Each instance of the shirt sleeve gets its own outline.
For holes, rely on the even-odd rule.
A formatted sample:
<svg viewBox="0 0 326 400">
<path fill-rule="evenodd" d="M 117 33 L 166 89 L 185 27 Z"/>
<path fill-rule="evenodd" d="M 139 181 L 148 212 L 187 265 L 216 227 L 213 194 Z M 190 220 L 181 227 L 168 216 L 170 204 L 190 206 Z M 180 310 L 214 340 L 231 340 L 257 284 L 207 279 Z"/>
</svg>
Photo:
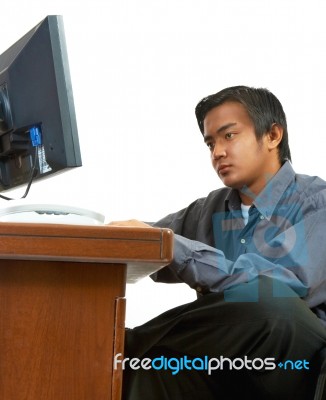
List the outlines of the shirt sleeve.
<svg viewBox="0 0 326 400">
<path fill-rule="evenodd" d="M 323 299 L 326 288 L 325 268 L 326 260 L 326 246 L 321 243 L 325 237 L 326 212 L 325 210 L 314 213 L 290 228 L 289 235 L 282 233 L 283 237 L 289 237 L 291 242 L 296 232 L 305 232 L 304 236 L 297 233 L 295 237 L 298 242 L 295 251 L 288 251 L 287 257 L 270 259 L 259 254 L 253 253 L 246 253 L 239 256 L 235 261 L 231 261 L 226 258 L 223 252 L 206 244 L 177 235 L 174 238 L 174 258 L 171 264 L 152 276 L 155 281 L 166 282 L 184 282 L 194 289 L 203 294 L 224 291 L 236 285 L 248 282 L 261 275 L 272 277 L 276 281 L 281 281 L 294 290 L 300 297 L 308 298 L 311 307 L 323 303 Z M 280 246 L 280 253 L 284 252 L 288 245 L 287 241 L 280 242 L 280 237 L 276 236 L 268 245 L 272 246 L 276 244 Z"/>
<path fill-rule="evenodd" d="M 302 296 L 306 293 L 307 288 L 298 278 L 294 273 L 280 265 L 272 263 L 256 254 L 252 253 L 243 254 L 234 262 L 226 259 L 222 251 L 200 242 L 188 239 L 178 235 L 174 235 L 174 257 L 173 261 L 168 268 L 173 273 L 165 276 L 165 282 L 170 278 L 172 282 L 184 282 L 197 291 L 204 294 L 211 292 L 219 292 L 238 284 L 245 283 L 252 280 L 261 274 L 273 277 L 277 276 L 282 281 L 287 284 Z"/>
</svg>

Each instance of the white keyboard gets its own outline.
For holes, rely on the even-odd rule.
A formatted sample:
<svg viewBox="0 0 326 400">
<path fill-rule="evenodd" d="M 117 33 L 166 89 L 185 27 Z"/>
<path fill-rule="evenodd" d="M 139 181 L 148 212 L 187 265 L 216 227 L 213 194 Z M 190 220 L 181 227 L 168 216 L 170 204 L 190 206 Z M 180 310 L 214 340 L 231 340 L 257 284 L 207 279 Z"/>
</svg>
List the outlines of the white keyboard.
<svg viewBox="0 0 326 400">
<path fill-rule="evenodd" d="M 91 210 L 62 204 L 40 203 L 25 202 L 24 200 L 13 200 L 15 201 L 10 201 L 0 204 L 0 222 L 25 222 L 63 224 L 84 225 L 103 225 L 105 220 L 105 216 L 97 212 Z"/>
</svg>

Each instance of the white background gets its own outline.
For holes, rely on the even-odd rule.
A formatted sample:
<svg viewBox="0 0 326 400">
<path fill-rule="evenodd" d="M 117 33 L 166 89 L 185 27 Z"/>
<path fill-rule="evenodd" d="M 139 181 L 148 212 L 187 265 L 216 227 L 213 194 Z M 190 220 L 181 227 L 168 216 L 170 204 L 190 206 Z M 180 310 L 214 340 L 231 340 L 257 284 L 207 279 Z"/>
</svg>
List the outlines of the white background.
<svg viewBox="0 0 326 400">
<path fill-rule="evenodd" d="M 0 54 L 49 14 L 63 15 L 83 161 L 83 167 L 33 185 L 28 200 L 34 201 L 67 203 L 96 210 L 106 215 L 107 221 L 134 218 L 152 222 L 171 212 L 176 211 L 221 185 L 210 165 L 208 150 L 204 145 L 195 121 L 194 108 L 200 99 L 227 86 L 240 84 L 266 87 L 276 94 L 282 103 L 287 114 L 293 163 L 297 172 L 326 177 L 325 159 L 326 89 L 326 32 L 324 0 L 163 0 L 95 0 L 89 1 L 51 0 L 1 0 Z M 154 283 L 148 278 L 138 284 L 127 288 L 128 300 L 127 325 L 132 326 L 144 322 L 162 311 L 195 298 L 194 293 L 184 285 L 167 285 Z M 22 195 L 23 188 L 9 193 L 14 196 Z"/>
</svg>

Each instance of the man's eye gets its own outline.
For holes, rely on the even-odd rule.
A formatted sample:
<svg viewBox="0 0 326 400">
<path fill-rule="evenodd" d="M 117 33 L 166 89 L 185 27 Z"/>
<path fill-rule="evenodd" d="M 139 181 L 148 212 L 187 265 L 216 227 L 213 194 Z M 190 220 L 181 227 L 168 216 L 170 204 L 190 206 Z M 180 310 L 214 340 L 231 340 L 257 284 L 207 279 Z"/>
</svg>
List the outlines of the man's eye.
<svg viewBox="0 0 326 400">
<path fill-rule="evenodd" d="M 209 150 L 213 150 L 214 146 L 214 144 L 212 143 L 207 143 L 207 148 L 208 146 Z"/>
<path fill-rule="evenodd" d="M 234 134 L 232 133 L 226 133 L 225 136 L 226 140 L 227 138 L 228 140 L 233 138 Z"/>
</svg>

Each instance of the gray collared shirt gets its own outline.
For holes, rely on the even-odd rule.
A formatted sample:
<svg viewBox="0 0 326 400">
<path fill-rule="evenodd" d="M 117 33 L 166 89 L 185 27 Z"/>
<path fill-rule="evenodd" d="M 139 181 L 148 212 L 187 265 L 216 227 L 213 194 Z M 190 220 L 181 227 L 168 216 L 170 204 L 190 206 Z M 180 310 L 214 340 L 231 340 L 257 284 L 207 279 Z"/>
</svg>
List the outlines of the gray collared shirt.
<svg viewBox="0 0 326 400">
<path fill-rule="evenodd" d="M 274 177 L 270 179 L 264 189 L 255 199 L 249 211 L 249 219 L 246 226 L 243 219 L 238 191 L 228 188 L 223 188 L 212 192 L 205 198 L 198 199 L 186 208 L 168 216 L 153 225 L 173 229 L 175 234 L 174 261 L 169 265 L 151 276 L 156 281 L 169 283 L 184 282 L 201 294 L 223 291 L 232 300 L 232 286 L 242 285 L 260 275 L 267 275 L 285 283 L 304 299 L 312 310 L 326 323 L 326 182 L 317 177 L 295 174 L 290 162 L 286 162 Z M 275 296 L 286 295 L 278 291 L 275 285 Z"/>
</svg>

